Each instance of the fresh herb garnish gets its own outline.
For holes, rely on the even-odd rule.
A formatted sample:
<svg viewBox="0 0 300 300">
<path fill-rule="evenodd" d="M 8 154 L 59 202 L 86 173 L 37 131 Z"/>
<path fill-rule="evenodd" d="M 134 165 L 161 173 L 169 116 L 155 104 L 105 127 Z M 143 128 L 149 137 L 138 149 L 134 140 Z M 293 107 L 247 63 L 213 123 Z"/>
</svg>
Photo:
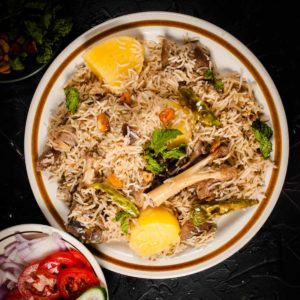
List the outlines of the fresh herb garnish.
<svg viewBox="0 0 300 300">
<path fill-rule="evenodd" d="M 155 129 L 152 134 L 152 137 L 150 142 L 149 149 L 153 150 L 156 155 L 157 155 L 164 152 L 167 148 L 167 143 L 171 140 L 176 138 L 177 136 L 182 135 L 182 132 L 177 129 Z"/>
<path fill-rule="evenodd" d="M 260 146 L 260 151 L 263 157 L 266 159 L 269 157 L 272 150 L 272 144 L 270 140 L 273 134 L 273 130 L 265 123 L 257 119 L 257 120 L 253 122 L 252 127 L 253 132 L 254 132 L 255 139 L 259 142 Z"/>
<path fill-rule="evenodd" d="M 214 85 L 215 90 L 218 91 L 222 91 L 224 88 L 224 84 L 222 80 L 215 80 L 213 85 Z"/>
<path fill-rule="evenodd" d="M 1 38 L 10 47 L 10 51 L 5 51 L 9 57 L 9 61 L 4 60 L 4 55 L 0 56 L 0 64 L 8 65 L 2 73 L 8 74 L 12 71 L 20 71 L 31 65 L 35 61 L 39 64 L 46 64 L 53 58 L 54 52 L 63 38 L 71 31 L 73 24 L 71 18 L 64 18 L 64 14 L 63 7 L 59 4 L 57 0 L 35 0 L 29 1 L 21 0 L 17 1 L 13 0 L 4 0 L 4 9 L 0 14 L 6 16 L 0 20 Z M 0 51 L 1 53 L 1 44 Z"/>
<path fill-rule="evenodd" d="M 73 24 L 70 18 L 66 19 L 57 19 L 54 24 L 53 30 L 54 34 L 54 39 L 55 41 L 59 40 L 64 37 L 71 31 Z"/>
<path fill-rule="evenodd" d="M 74 113 L 77 111 L 79 105 L 80 99 L 78 90 L 74 87 L 68 87 L 64 89 L 64 90 L 66 97 L 66 105 L 69 112 Z"/>
<path fill-rule="evenodd" d="M 167 167 L 168 160 L 173 159 L 178 159 L 186 154 L 186 144 L 181 144 L 174 148 L 169 148 L 168 145 L 169 142 L 182 134 L 182 132 L 177 129 L 155 129 L 152 135 L 150 143 L 146 146 L 145 151 L 144 157 L 147 161 L 146 170 L 156 174 L 163 172 Z"/>
<path fill-rule="evenodd" d="M 42 45 L 43 43 L 44 36 L 46 32 L 42 26 L 36 22 L 29 20 L 25 20 L 24 23 L 26 29 L 29 36 L 33 38 L 39 45 Z"/>
<path fill-rule="evenodd" d="M 154 156 L 150 151 L 147 155 L 145 152 L 144 158 L 145 158 L 147 162 L 146 169 L 147 170 L 155 174 L 158 174 L 164 171 L 166 167 L 167 166 L 163 163 L 159 163 L 153 156 Z"/>
<path fill-rule="evenodd" d="M 120 226 L 121 230 L 124 234 L 128 234 L 129 224 L 130 214 L 129 214 L 123 210 L 121 210 L 116 214 L 115 221 L 120 222 Z"/>
<path fill-rule="evenodd" d="M 212 69 L 206 69 L 204 73 L 204 78 L 207 80 L 214 80 L 214 73 Z"/>
<path fill-rule="evenodd" d="M 9 60 L 9 64 L 12 69 L 17 71 L 25 69 L 24 68 L 24 66 L 19 57 L 14 58 L 16 59 L 11 59 Z"/>
<path fill-rule="evenodd" d="M 49 62 L 51 59 L 53 55 L 53 53 L 52 46 L 47 43 L 46 43 L 42 46 L 41 51 L 41 53 L 40 54 L 36 56 L 36 61 L 41 64 L 45 64 Z"/>
<path fill-rule="evenodd" d="M 206 69 L 204 72 L 204 78 L 207 80 L 212 81 L 214 87 L 216 91 L 221 92 L 219 91 L 223 91 L 224 87 L 224 82 L 223 84 L 222 80 L 218 79 L 215 78 L 215 75 L 212 69 Z"/>
<path fill-rule="evenodd" d="M 45 13 L 42 17 L 43 24 L 46 29 L 48 29 L 52 21 L 53 16 L 52 14 L 48 12 L 49 13 Z"/>
</svg>

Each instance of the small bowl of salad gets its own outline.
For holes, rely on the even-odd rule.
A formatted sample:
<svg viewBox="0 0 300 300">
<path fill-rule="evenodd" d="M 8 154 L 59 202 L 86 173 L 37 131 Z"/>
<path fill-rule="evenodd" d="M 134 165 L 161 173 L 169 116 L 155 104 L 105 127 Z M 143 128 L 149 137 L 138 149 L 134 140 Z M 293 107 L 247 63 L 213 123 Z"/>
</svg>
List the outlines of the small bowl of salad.
<svg viewBox="0 0 300 300">
<path fill-rule="evenodd" d="M 53 58 L 58 51 L 64 38 L 70 33 L 73 24 L 72 19 L 68 17 L 61 1 L 53 0 L 34 0 L 30 1 L 22 0 L 15 1 L 11 0 L 2 0 L 0 3 L 0 83 L 16 82 L 29 77 L 35 74 L 45 67 Z"/>
<path fill-rule="evenodd" d="M 64 232 L 49 226 L 36 224 L 26 224 L 8 228 L 0 232 L 0 300 L 69 300 L 104 300 L 108 299 L 108 295 L 105 278 L 101 269 L 95 258 L 86 247 L 70 235 Z"/>
</svg>

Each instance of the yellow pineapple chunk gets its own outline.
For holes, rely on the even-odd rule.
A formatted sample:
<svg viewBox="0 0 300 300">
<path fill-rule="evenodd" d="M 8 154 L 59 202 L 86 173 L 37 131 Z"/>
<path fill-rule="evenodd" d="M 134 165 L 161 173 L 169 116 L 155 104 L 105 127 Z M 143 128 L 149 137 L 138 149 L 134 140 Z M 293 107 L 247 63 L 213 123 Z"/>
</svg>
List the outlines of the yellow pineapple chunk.
<svg viewBox="0 0 300 300">
<path fill-rule="evenodd" d="M 132 250 L 140 256 L 145 257 L 152 256 L 170 248 L 172 245 L 177 244 L 180 240 L 180 235 L 179 237 L 180 229 L 179 222 L 172 212 L 167 209 L 163 207 L 156 207 L 154 208 L 148 208 L 141 212 L 141 213 L 136 226 L 132 229 L 129 242 L 129 245 Z"/>
<path fill-rule="evenodd" d="M 133 37 L 125 36 L 119 36 L 104 41 L 89 49 L 83 56 L 86 63 L 93 73 L 104 81 L 104 83 L 108 85 L 112 91 L 118 91 L 118 89 L 121 85 L 123 81 L 129 78 L 129 71 L 132 70 L 139 74 L 142 70 L 144 58 L 144 49 L 141 43 Z"/>
</svg>

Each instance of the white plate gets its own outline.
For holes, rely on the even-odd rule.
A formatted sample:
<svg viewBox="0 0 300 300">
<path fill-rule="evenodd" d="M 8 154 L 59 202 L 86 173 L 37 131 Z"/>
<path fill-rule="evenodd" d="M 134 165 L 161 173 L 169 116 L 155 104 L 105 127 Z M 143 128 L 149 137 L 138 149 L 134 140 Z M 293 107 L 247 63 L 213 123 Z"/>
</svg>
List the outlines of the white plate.
<svg viewBox="0 0 300 300">
<path fill-rule="evenodd" d="M 37 201 L 40 207 L 48 220 L 53 226 L 62 228 L 67 216 L 68 210 L 64 203 L 56 199 L 56 184 L 49 182 L 45 176 L 35 173 L 34 166 L 37 155 L 41 153 L 46 138 L 48 119 L 57 105 L 64 97 L 62 87 L 74 70 L 77 65 L 82 62 L 82 55 L 86 48 L 108 37 L 119 35 L 128 35 L 148 39 L 155 39 L 159 36 L 168 36 L 172 38 L 181 40 L 184 36 L 199 38 L 202 43 L 208 47 L 220 71 L 227 69 L 238 71 L 251 82 L 256 82 L 254 89 L 257 99 L 264 107 L 266 113 L 270 116 L 275 135 L 273 158 L 278 168 L 269 171 L 266 177 L 266 199 L 260 202 L 259 206 L 244 211 L 233 213 L 221 219 L 215 240 L 202 249 L 190 249 L 174 257 L 151 262 L 142 259 L 134 255 L 124 243 L 101 244 L 95 252 L 101 265 L 116 272 L 136 277 L 155 278 L 177 277 L 200 271 L 210 267 L 224 260 L 236 252 L 252 238 L 265 222 L 272 210 L 279 196 L 285 177 L 287 167 L 289 148 L 287 124 L 284 110 L 278 93 L 271 78 L 256 57 L 239 41 L 223 30 L 203 20 L 179 14 L 163 12 L 149 12 L 127 15 L 108 21 L 93 28 L 79 37 L 66 48 L 55 60 L 48 69 L 38 86 L 32 101 L 27 120 L 25 138 L 25 145 L 26 165 L 30 183 Z"/>
<path fill-rule="evenodd" d="M 105 287 L 108 295 L 108 291 L 104 275 L 100 267 L 95 258 L 87 248 L 81 243 L 76 239 L 69 234 L 65 232 L 55 228 L 49 226 L 38 224 L 24 224 L 20 225 L 14 226 L 1 231 L 0 232 L 0 256 L 4 252 L 4 248 L 11 243 L 15 241 L 14 237 L 16 233 L 27 234 L 33 234 L 40 233 L 51 234 L 55 232 L 59 233 L 65 242 L 70 246 L 80 251 L 89 262 L 94 270 L 101 283 L 101 286 Z"/>
</svg>

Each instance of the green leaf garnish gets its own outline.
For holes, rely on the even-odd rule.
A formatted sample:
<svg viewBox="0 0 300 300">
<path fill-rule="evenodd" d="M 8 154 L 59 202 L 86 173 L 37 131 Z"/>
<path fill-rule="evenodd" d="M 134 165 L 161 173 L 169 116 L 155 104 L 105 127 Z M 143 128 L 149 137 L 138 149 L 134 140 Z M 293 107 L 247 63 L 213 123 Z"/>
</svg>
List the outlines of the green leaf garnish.
<svg viewBox="0 0 300 300">
<path fill-rule="evenodd" d="M 260 146 L 260 151 L 263 156 L 265 159 L 269 158 L 270 154 L 272 150 L 272 144 L 270 140 L 273 134 L 273 130 L 265 123 L 257 119 L 257 120 L 253 122 L 252 127 L 253 132 L 256 140 L 259 142 Z"/>
<path fill-rule="evenodd" d="M 174 148 L 168 148 L 169 142 L 182 134 L 178 129 L 155 129 L 152 135 L 150 143 L 146 146 L 144 158 L 145 158 L 147 162 L 146 169 L 147 170 L 155 174 L 158 174 L 164 171 L 167 167 L 167 159 L 178 159 L 185 155 L 186 155 L 186 145 L 182 144 Z"/>
<path fill-rule="evenodd" d="M 40 45 L 44 44 L 43 43 L 43 39 L 46 32 L 41 26 L 41 25 L 36 22 L 30 20 L 26 20 L 25 19 L 24 24 L 29 35 Z"/>
<path fill-rule="evenodd" d="M 9 64 L 13 70 L 19 71 L 24 69 L 24 66 L 22 62 L 19 57 L 17 57 L 13 59 L 9 59 Z"/>
<path fill-rule="evenodd" d="M 214 73 L 212 69 L 208 69 L 204 71 L 204 78 L 207 80 L 214 80 Z"/>
<path fill-rule="evenodd" d="M 64 90 L 66 97 L 66 105 L 69 112 L 74 113 L 77 111 L 79 105 L 80 99 L 78 90 L 74 87 L 68 87 L 64 89 Z"/>
<path fill-rule="evenodd" d="M 214 85 L 215 90 L 218 91 L 223 91 L 224 87 L 224 82 L 223 84 L 222 80 L 215 80 L 213 85 Z"/>
</svg>

